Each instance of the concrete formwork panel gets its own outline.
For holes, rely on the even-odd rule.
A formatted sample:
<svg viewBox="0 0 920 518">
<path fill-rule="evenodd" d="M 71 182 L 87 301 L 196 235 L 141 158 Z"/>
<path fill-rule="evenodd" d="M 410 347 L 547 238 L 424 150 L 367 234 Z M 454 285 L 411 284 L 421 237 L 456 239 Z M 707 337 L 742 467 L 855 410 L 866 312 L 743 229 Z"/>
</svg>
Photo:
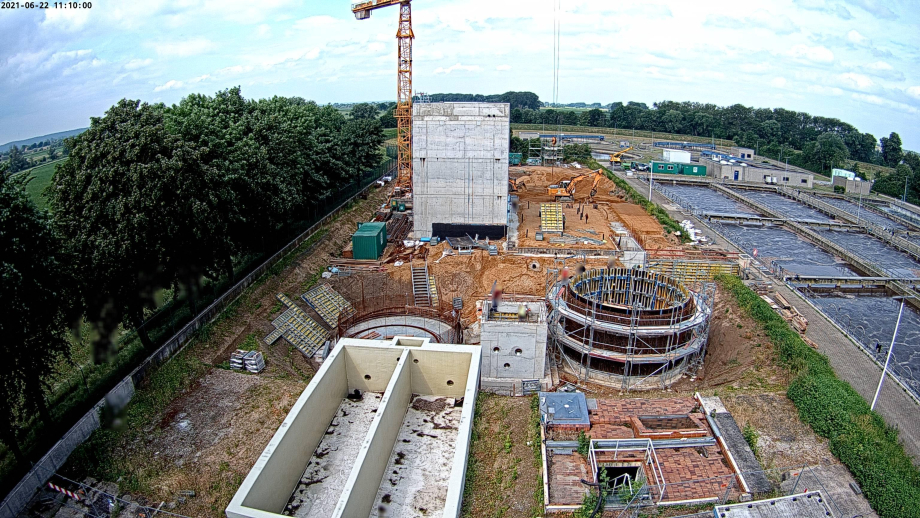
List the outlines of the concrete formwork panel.
<svg viewBox="0 0 920 518">
<path fill-rule="evenodd" d="M 510 105 L 487 103 L 432 103 L 413 105 L 413 204 L 415 231 L 419 237 L 431 236 L 433 223 L 497 225 L 505 225 L 507 220 Z"/>
<path fill-rule="evenodd" d="M 279 518 L 347 393 L 355 389 L 372 392 L 383 391 L 380 405 L 363 441 L 337 503 L 332 517 L 369 516 L 381 481 L 413 394 L 462 398 L 461 414 L 451 452 L 445 452 L 452 461 L 447 486 L 438 488 L 437 494 L 444 495 L 442 516 L 455 517 L 459 515 L 465 477 L 465 471 L 479 379 L 480 349 L 474 346 L 432 344 L 429 339 L 398 337 L 388 341 L 341 339 L 298 400 L 242 484 L 226 510 L 227 518 Z"/>
</svg>

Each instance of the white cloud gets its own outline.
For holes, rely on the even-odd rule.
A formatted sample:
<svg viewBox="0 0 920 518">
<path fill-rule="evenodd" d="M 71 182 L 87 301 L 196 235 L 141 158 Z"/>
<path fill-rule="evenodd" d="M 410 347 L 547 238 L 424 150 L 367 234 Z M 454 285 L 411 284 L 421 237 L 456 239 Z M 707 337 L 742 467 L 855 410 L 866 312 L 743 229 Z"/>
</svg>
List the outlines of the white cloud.
<svg viewBox="0 0 920 518">
<path fill-rule="evenodd" d="M 850 72 L 848 73 L 840 74 L 837 78 L 847 86 L 861 90 L 866 90 L 871 88 L 876 85 L 870 78 L 862 74 Z"/>
<path fill-rule="evenodd" d="M 171 80 L 163 84 L 158 86 L 154 88 L 154 92 L 158 92 L 166 90 L 181 88 L 185 84 L 181 81 Z"/>
<path fill-rule="evenodd" d="M 787 84 L 787 80 L 785 78 L 781 77 L 777 77 L 772 80 L 771 80 L 770 84 L 774 87 L 778 88 L 782 88 Z"/>
<path fill-rule="evenodd" d="M 867 65 L 866 64 L 866 68 L 873 70 L 884 71 L 890 71 L 895 69 L 889 63 L 882 61 L 878 61 Z"/>
<path fill-rule="evenodd" d="M 906 89 L 906 92 L 910 95 L 918 99 L 920 99 L 920 86 L 913 86 Z"/>
<path fill-rule="evenodd" d="M 769 63 L 763 62 L 761 63 L 744 63 L 739 67 L 742 71 L 750 73 L 762 73 L 767 71 L 773 68 Z"/>
<path fill-rule="evenodd" d="M 857 44 L 861 44 L 867 42 L 869 38 L 867 38 L 855 30 L 850 30 L 847 34 L 847 39 L 851 42 Z"/>
<path fill-rule="evenodd" d="M 842 95 L 844 92 L 840 88 L 834 87 L 829 87 L 822 85 L 817 84 L 813 84 L 806 87 L 806 92 L 813 93 L 825 96 L 831 95 L 836 96 Z"/>
<path fill-rule="evenodd" d="M 198 83 L 207 80 L 211 78 L 211 75 L 207 74 L 201 76 L 199 76 L 189 80 L 188 82 L 191 83 Z"/>
<path fill-rule="evenodd" d="M 154 60 L 147 58 L 149 59 L 133 59 L 124 65 L 124 68 L 128 70 L 134 70 L 145 67 L 151 64 Z"/>
<path fill-rule="evenodd" d="M 905 111 L 912 114 L 920 114 L 920 110 L 913 106 L 881 97 L 877 95 L 854 93 L 851 95 L 856 100 L 879 106 L 883 106 Z"/>
<path fill-rule="evenodd" d="M 844 0 L 850 4 L 859 7 L 880 18 L 892 20 L 898 18 L 898 15 L 896 14 L 889 8 L 881 0 Z"/>
<path fill-rule="evenodd" d="M 809 61 L 820 63 L 831 63 L 834 59 L 834 55 L 832 51 L 823 46 L 816 46 L 812 47 L 802 44 L 794 45 L 790 50 L 790 55 L 795 58 L 802 59 Z"/>
<path fill-rule="evenodd" d="M 511 66 L 506 64 L 501 64 L 503 65 L 498 65 L 496 68 L 496 70 L 501 71 L 506 71 L 511 70 L 512 67 Z"/>
<path fill-rule="evenodd" d="M 268 36 L 271 32 L 271 27 L 267 24 L 260 24 L 256 29 L 256 37 L 264 37 Z"/>
<path fill-rule="evenodd" d="M 161 56 L 168 57 L 186 57 L 201 54 L 209 51 L 217 46 L 211 41 L 204 38 L 190 39 L 192 40 L 153 43 L 154 50 Z"/>
<path fill-rule="evenodd" d="M 449 74 L 457 70 L 473 72 L 480 71 L 481 67 L 477 65 L 464 65 L 457 63 L 447 68 L 439 67 L 434 70 L 434 74 Z"/>
</svg>

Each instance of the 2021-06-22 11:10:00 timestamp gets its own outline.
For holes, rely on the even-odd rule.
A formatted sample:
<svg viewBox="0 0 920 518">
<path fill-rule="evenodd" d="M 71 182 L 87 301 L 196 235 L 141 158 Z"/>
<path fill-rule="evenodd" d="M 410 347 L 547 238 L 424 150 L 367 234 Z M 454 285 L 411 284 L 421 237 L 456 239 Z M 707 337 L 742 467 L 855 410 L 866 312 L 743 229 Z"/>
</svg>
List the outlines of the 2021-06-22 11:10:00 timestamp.
<svg viewBox="0 0 920 518">
<path fill-rule="evenodd" d="M 0 9 L 91 9 L 93 6 L 92 2 L 85 1 L 81 2 L 23 2 L 13 1 L 15 2 L 0 1 Z"/>
</svg>

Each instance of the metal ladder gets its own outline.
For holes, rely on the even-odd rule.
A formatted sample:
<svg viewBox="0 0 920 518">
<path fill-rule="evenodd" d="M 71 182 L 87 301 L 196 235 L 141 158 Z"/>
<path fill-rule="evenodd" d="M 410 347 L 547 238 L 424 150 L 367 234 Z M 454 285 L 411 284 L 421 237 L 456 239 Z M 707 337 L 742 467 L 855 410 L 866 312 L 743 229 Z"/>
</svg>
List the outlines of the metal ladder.
<svg viewBox="0 0 920 518">
<path fill-rule="evenodd" d="M 422 306 L 431 307 L 431 296 L 427 263 L 422 266 L 418 267 L 411 265 L 413 293 L 416 306 Z"/>
</svg>

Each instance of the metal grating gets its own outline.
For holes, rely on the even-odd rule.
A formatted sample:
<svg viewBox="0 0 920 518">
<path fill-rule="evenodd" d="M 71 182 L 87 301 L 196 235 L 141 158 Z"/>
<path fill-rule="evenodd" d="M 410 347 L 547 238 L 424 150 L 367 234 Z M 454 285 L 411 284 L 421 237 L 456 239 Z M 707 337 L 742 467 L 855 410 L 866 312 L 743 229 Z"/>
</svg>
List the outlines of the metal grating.
<svg viewBox="0 0 920 518">
<path fill-rule="evenodd" d="M 289 308 L 273 322 L 277 329 L 265 337 L 265 342 L 270 345 L 275 342 L 278 338 L 283 337 L 292 345 L 299 349 L 306 357 L 312 357 L 325 342 L 330 333 L 317 323 L 294 303 L 291 299 L 281 292 L 275 297 Z"/>
<path fill-rule="evenodd" d="M 344 314 L 346 318 L 352 316 L 355 312 L 355 308 L 342 296 L 327 284 L 317 286 L 301 296 L 304 301 L 314 309 L 329 326 L 337 326 L 340 315 Z"/>
</svg>

